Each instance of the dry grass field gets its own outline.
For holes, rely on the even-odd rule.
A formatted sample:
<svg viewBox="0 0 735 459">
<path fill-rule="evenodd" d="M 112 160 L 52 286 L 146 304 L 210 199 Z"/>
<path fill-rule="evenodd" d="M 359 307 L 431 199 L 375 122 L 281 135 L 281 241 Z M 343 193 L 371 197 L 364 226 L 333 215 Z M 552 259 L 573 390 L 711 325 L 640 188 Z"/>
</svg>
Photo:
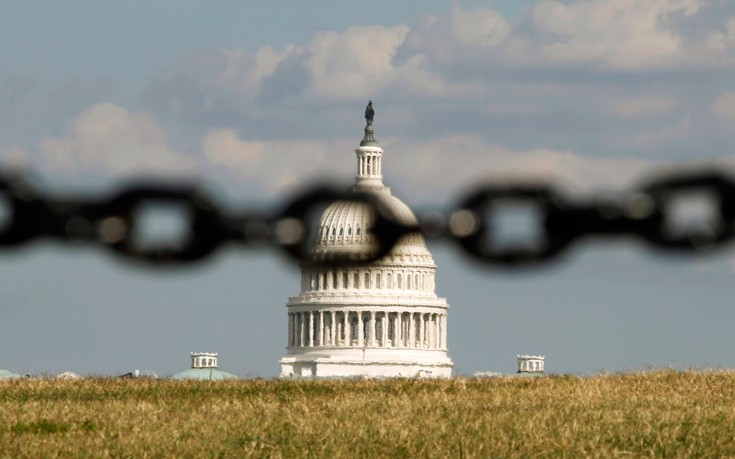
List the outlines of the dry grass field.
<svg viewBox="0 0 735 459">
<path fill-rule="evenodd" d="M 143 380 L 90 379 L 77 381 L 37 380 L 0 381 L 0 456 L 5 457 L 381 457 L 515 457 L 556 456 L 579 457 L 735 457 L 735 372 L 649 372 L 589 377 L 553 376 L 539 378 L 455 379 L 446 381 L 404 380 L 299 381 L 257 380 L 210 383 Z"/>
</svg>

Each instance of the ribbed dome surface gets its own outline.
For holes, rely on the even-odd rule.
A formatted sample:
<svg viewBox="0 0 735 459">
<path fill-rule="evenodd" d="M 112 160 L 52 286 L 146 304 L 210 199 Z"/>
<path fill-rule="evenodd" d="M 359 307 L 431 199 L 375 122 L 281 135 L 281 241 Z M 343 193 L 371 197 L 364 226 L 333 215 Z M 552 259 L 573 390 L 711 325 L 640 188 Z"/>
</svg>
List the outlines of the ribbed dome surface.
<svg viewBox="0 0 735 459">
<path fill-rule="evenodd" d="M 370 229 L 376 217 L 367 204 L 354 201 L 340 201 L 332 204 L 325 210 L 320 220 L 314 248 L 315 252 L 325 252 L 342 249 L 353 250 L 369 250 L 374 241 L 370 234 Z M 391 195 L 389 191 L 385 189 L 373 193 L 383 201 L 385 211 L 389 216 L 406 225 L 412 225 L 417 223 L 417 219 L 409 207 L 399 199 Z M 423 237 L 419 234 L 406 236 L 400 239 L 392 251 L 393 254 L 408 252 L 415 254 L 429 255 Z"/>
<path fill-rule="evenodd" d="M 231 379 L 239 379 L 237 376 L 222 370 L 215 368 L 191 368 L 182 371 L 172 376 L 172 379 L 177 380 L 198 380 L 217 381 Z"/>
</svg>

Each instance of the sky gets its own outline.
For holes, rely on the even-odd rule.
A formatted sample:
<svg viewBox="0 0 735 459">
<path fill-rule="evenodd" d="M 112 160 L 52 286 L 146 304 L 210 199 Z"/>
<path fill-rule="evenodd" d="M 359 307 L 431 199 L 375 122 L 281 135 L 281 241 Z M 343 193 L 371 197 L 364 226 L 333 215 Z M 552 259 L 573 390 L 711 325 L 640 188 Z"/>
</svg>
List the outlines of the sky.
<svg viewBox="0 0 735 459">
<path fill-rule="evenodd" d="M 694 165 L 733 167 L 735 132 L 735 3 L 725 0 L 561 0 L 306 2 L 169 1 L 108 3 L 88 0 L 51 2 L 0 1 L 0 165 L 31 171 L 47 192 L 96 196 L 139 176 L 197 180 L 213 190 L 224 206 L 271 209 L 318 179 L 346 183 L 354 177 L 354 150 L 362 136 L 364 107 L 369 98 L 374 101 L 376 136 L 384 149 L 383 173 L 394 194 L 418 211 L 449 208 L 475 183 L 512 177 L 551 178 L 581 196 L 626 190 L 655 170 Z M 241 376 L 276 377 L 286 348 L 287 298 L 299 292 L 299 268 L 279 253 L 265 249 L 225 248 L 201 264 L 172 269 L 152 268 L 121 260 L 97 249 L 41 240 L 18 249 L 0 251 L 0 367 L 21 373 L 119 374 L 138 369 L 170 375 L 189 366 L 189 351 L 220 352 L 220 367 Z M 735 368 L 732 337 L 735 258 L 732 249 L 694 257 L 671 256 L 631 241 L 583 243 L 557 262 L 535 269 L 512 271 L 478 265 L 447 241 L 428 241 L 437 265 L 437 293 L 449 300 L 448 347 L 458 375 L 481 371 L 515 372 L 517 354 L 546 354 L 546 372 L 588 374 L 658 368 Z"/>
</svg>

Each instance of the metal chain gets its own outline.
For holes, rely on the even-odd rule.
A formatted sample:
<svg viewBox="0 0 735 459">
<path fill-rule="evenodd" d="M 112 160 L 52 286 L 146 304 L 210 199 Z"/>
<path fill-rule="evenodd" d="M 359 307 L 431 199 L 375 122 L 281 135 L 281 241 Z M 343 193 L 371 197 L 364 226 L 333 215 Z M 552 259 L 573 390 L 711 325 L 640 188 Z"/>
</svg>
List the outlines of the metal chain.
<svg viewBox="0 0 735 459">
<path fill-rule="evenodd" d="M 419 219 L 418 225 L 407 225 L 395 217 L 377 194 L 338 191 L 333 188 L 319 187 L 301 195 L 277 212 L 266 214 L 251 212 L 226 212 L 197 184 L 132 183 L 108 197 L 95 199 L 66 198 L 44 195 L 23 176 L 0 171 L 0 201 L 5 201 L 5 222 L 0 221 L 0 248 L 17 247 L 42 238 L 50 238 L 105 247 L 122 256 L 156 265 L 176 265 L 204 259 L 227 242 L 245 245 L 263 244 L 278 247 L 302 263 L 335 264 L 369 263 L 385 257 L 402 236 L 419 233 L 430 238 L 445 238 L 455 241 L 471 256 L 484 263 L 505 266 L 533 265 L 556 258 L 580 240 L 590 236 L 636 238 L 662 250 L 697 253 L 721 247 L 735 238 L 735 179 L 724 170 L 711 170 L 671 172 L 656 180 L 643 184 L 615 199 L 583 199 L 567 195 L 551 183 L 489 183 L 468 194 L 453 211 L 446 213 L 432 212 Z M 325 206 L 338 201 L 355 201 L 374 214 L 366 244 L 345 244 L 342 251 L 320 252 L 313 247 L 319 236 L 316 224 Z M 153 244 L 142 244 L 138 235 L 141 223 L 138 211 L 147 204 L 161 202 L 182 206 L 187 213 L 186 234 L 175 243 L 171 241 Z M 539 218 L 533 240 L 510 244 L 498 240 L 498 222 L 505 208 L 519 205 L 534 208 Z M 697 195 L 711 211 L 708 217 L 689 227 L 676 227 L 676 199 Z"/>
</svg>

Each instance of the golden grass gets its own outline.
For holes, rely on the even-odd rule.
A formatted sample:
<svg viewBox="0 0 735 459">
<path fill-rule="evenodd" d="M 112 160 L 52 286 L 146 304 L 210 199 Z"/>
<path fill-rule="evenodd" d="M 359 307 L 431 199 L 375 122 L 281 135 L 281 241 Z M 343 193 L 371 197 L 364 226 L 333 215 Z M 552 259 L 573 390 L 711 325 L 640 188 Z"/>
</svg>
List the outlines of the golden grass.
<svg viewBox="0 0 735 459">
<path fill-rule="evenodd" d="M 454 379 L 443 381 L 412 380 L 288 381 L 270 380 L 233 381 L 212 383 L 139 380 L 90 379 L 78 381 L 28 380 L 0 382 L 0 457 L 400 457 L 533 457 L 537 456 L 600 457 L 712 457 L 735 456 L 735 372 L 655 372 L 588 377 L 552 376 L 541 378 Z"/>
</svg>

